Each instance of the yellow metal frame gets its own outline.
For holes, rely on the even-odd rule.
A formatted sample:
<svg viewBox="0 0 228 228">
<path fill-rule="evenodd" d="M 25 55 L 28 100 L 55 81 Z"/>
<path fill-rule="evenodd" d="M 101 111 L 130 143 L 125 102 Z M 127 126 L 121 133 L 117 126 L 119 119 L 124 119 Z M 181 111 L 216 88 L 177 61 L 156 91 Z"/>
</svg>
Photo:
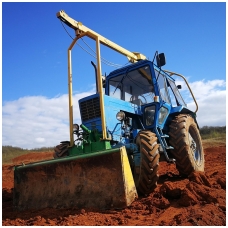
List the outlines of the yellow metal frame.
<svg viewBox="0 0 228 228">
<path fill-rule="evenodd" d="M 72 49 L 76 43 L 79 38 L 87 34 L 83 34 L 75 38 L 71 44 L 68 49 L 68 83 L 69 103 L 69 111 L 70 139 L 70 146 L 73 146 L 74 144 L 73 124 L 73 110 L 72 81 L 72 64 L 71 53 Z M 101 72 L 100 51 L 100 41 L 98 36 L 96 39 L 96 44 L 97 64 L 97 75 L 98 87 L 98 91 L 100 95 L 100 102 L 101 114 L 102 130 L 103 140 L 110 140 L 107 136 L 106 126 L 105 119 L 104 100 L 103 93 L 103 89 Z"/>
<path fill-rule="evenodd" d="M 68 49 L 68 85 L 69 103 L 69 117 L 70 135 L 70 146 L 73 146 L 74 142 L 73 125 L 73 106 L 72 89 L 72 68 L 71 55 L 71 51 L 73 47 L 76 43 L 78 39 L 79 38 L 75 38 L 71 44 Z"/>
<path fill-rule="evenodd" d="M 137 52 L 131 52 L 125 49 L 90 29 L 70 17 L 62 10 L 57 13 L 57 17 L 66 24 L 70 27 L 76 31 L 76 37 L 73 41 L 68 49 L 68 83 L 69 101 L 70 135 L 70 146 L 74 145 L 73 123 L 73 119 L 72 84 L 72 70 L 71 51 L 73 47 L 76 43 L 78 39 L 84 36 L 90 37 L 92 39 L 96 41 L 97 73 L 98 91 L 100 95 L 101 120 L 102 124 L 102 130 L 103 140 L 111 140 L 107 136 L 105 117 L 104 101 L 103 92 L 102 77 L 101 64 L 100 47 L 100 43 L 126 56 L 129 60 L 129 61 L 133 63 L 147 58 L 144 55 Z"/>
<path fill-rule="evenodd" d="M 187 85 L 190 92 L 195 103 L 196 107 L 195 114 L 198 110 L 198 105 L 196 100 L 190 87 L 186 79 L 183 75 L 173 72 L 166 70 L 162 70 L 167 73 L 171 76 L 175 75 L 180 77 L 184 80 Z"/>
<path fill-rule="evenodd" d="M 92 30 L 83 25 L 81 22 L 78 22 L 73 19 L 66 14 L 63 10 L 62 10 L 57 13 L 57 17 L 70 27 L 76 31 L 77 31 L 78 34 L 85 33 L 85 35 L 89 37 L 94 40 L 96 40 L 97 37 L 99 37 L 100 43 L 124 55 L 128 58 L 130 62 L 136 62 L 139 60 L 146 59 L 146 56 L 137 52 L 132 52 L 118 45 L 104 37 Z"/>
</svg>

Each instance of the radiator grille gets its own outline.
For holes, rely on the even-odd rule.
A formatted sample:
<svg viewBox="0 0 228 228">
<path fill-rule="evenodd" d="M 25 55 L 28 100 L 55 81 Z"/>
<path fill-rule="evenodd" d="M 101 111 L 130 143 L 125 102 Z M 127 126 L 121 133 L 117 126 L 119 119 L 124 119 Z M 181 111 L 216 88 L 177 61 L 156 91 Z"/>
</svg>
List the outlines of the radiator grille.
<svg viewBox="0 0 228 228">
<path fill-rule="evenodd" d="M 81 117 L 82 121 L 86 121 L 91 119 L 96 118 L 101 116 L 99 100 L 99 98 L 97 97 L 86 101 L 84 101 L 80 103 L 80 107 Z"/>
</svg>

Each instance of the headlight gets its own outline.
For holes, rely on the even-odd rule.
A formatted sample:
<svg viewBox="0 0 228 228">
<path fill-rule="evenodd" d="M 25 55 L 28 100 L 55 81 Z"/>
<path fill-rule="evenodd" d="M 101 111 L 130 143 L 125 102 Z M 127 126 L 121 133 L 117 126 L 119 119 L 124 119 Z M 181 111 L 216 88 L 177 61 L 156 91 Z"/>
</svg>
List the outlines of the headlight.
<svg viewBox="0 0 228 228">
<path fill-rule="evenodd" d="M 145 109 L 145 121 L 147 126 L 148 126 L 152 125 L 154 121 L 155 107 L 156 106 L 150 106 L 146 108 Z"/>
<path fill-rule="evenodd" d="M 117 120 L 121 121 L 124 120 L 125 116 L 125 113 L 121 111 L 117 113 L 116 116 Z"/>
<path fill-rule="evenodd" d="M 161 107 L 159 115 L 159 118 L 158 123 L 161 124 L 162 124 L 165 118 L 167 117 L 168 113 L 168 109 L 164 107 Z"/>
</svg>

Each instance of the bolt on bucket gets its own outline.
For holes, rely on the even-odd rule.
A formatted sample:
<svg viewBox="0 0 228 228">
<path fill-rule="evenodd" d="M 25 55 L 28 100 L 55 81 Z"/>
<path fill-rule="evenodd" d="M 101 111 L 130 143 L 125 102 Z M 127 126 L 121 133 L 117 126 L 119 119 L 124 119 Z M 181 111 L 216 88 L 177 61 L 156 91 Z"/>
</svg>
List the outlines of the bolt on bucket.
<svg viewBox="0 0 228 228">
<path fill-rule="evenodd" d="M 40 209 L 48 207 L 57 208 L 94 208 L 98 209 L 121 208 L 128 206 L 137 198 L 137 193 L 127 155 L 125 147 L 116 149 L 112 149 L 91 154 L 56 159 L 34 163 L 23 166 L 16 166 L 14 170 L 14 207 L 19 210 L 32 209 Z"/>
</svg>

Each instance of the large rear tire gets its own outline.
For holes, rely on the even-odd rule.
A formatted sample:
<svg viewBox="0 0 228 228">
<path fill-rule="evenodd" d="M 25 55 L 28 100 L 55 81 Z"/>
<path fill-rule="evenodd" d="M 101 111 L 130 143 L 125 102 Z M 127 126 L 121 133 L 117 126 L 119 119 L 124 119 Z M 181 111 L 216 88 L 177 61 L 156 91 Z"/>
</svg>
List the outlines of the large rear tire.
<svg viewBox="0 0 228 228">
<path fill-rule="evenodd" d="M 141 131 L 138 135 L 136 140 L 136 144 L 138 145 L 140 153 L 140 161 L 137 167 L 137 164 L 134 165 L 134 173 L 133 171 L 134 176 L 135 184 L 138 191 L 142 194 L 146 195 L 152 192 L 156 188 L 159 175 L 158 176 L 159 161 L 159 157 L 160 157 L 158 149 L 159 145 L 157 143 L 157 138 L 155 134 L 149 131 Z"/>
<path fill-rule="evenodd" d="M 170 151 L 176 160 L 176 166 L 179 171 L 181 175 L 188 175 L 195 171 L 204 171 L 204 153 L 200 134 L 197 125 L 194 120 L 190 115 L 184 114 L 180 114 L 173 119 L 170 128 L 169 137 L 170 135 L 170 143 L 175 149 Z"/>
</svg>

